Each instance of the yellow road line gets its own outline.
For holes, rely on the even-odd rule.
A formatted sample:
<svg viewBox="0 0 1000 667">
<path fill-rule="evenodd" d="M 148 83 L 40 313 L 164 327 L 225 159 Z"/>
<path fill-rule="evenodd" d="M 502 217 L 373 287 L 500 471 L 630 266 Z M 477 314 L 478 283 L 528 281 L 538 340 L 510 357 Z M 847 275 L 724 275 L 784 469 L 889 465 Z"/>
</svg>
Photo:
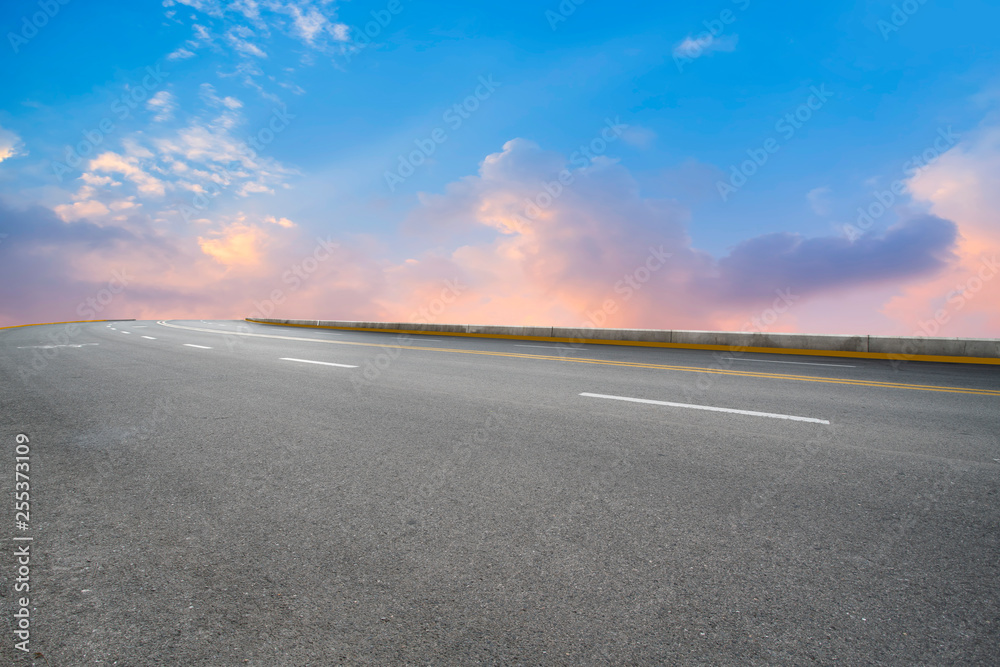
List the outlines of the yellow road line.
<svg viewBox="0 0 1000 667">
<path fill-rule="evenodd" d="M 791 375 L 686 366 L 680 366 L 570 357 L 563 357 L 521 353 L 403 345 L 332 340 L 242 332 L 230 332 L 177 325 L 161 321 L 157 323 L 168 327 L 222 335 L 258 337 L 354 346 L 386 348 L 492 356 L 549 361 L 559 361 L 638 368 L 765 379 L 772 379 L 847 385 L 877 388 L 900 389 L 993 396 L 1000 396 L 1000 390 L 995 390 L 886 382 L 818 377 L 814 376 Z"/>
<path fill-rule="evenodd" d="M 65 324 L 93 323 L 127 321 L 135 321 L 133 320 L 84 320 L 82 321 L 71 321 L 61 322 L 41 323 L 37 323 L 0 327 L 0 330 L 18 328 L 36 326 L 58 325 Z"/>
</svg>

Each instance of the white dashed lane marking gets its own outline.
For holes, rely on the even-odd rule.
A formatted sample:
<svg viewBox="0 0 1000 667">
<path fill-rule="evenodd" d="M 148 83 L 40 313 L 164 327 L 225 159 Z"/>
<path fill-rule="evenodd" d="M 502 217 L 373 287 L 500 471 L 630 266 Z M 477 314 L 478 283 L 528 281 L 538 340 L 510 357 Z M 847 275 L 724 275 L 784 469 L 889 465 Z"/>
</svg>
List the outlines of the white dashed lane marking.
<svg viewBox="0 0 1000 667">
<path fill-rule="evenodd" d="M 686 404 L 638 398 L 588 393 L 581 393 L 580 396 L 616 400 L 663 406 L 744 415 L 823 424 L 828 426 L 830 421 L 819 419 L 772 413 L 742 410 L 709 406 Z"/>
<path fill-rule="evenodd" d="M 329 366 L 337 367 L 350 368 L 356 368 L 359 366 L 327 362 L 301 359 L 293 358 L 280 358 L 280 360 L 292 361 L 296 362 Z"/>
</svg>

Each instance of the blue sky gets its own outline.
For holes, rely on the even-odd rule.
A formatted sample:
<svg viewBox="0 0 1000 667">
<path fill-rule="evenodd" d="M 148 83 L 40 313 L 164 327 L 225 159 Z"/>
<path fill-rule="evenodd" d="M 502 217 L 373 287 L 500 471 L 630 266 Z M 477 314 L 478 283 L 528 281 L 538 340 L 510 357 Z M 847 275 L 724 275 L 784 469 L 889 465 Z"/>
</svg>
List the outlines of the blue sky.
<svg viewBox="0 0 1000 667">
<path fill-rule="evenodd" d="M 281 282 L 282 267 L 304 253 L 315 236 L 337 238 L 344 254 L 283 303 L 287 314 L 371 317 L 403 316 L 449 272 L 471 283 L 465 301 L 442 318 L 502 319 L 523 311 L 529 320 L 581 321 L 604 288 L 580 277 L 595 260 L 616 276 L 642 261 L 640 248 L 670 238 L 677 246 L 678 276 L 654 279 L 641 299 L 624 304 L 617 325 L 735 326 L 767 304 L 772 291 L 803 283 L 802 307 L 775 326 L 791 329 L 834 327 L 827 303 L 851 302 L 849 321 L 874 330 L 910 332 L 922 319 L 914 291 L 949 272 L 977 270 L 984 239 L 972 258 L 959 242 L 985 225 L 943 216 L 948 206 L 915 186 L 904 162 L 948 136 L 919 178 L 947 180 L 958 155 L 981 157 L 996 122 L 999 5 L 983 2 L 830 2 L 791 7 L 749 0 L 674 5 L 625 2 L 470 3 L 276 1 L 127 3 L 54 1 L 4 3 L 0 129 L 0 197 L 11 230 L 47 210 L 62 221 L 74 270 L 36 278 L 39 294 L 62 284 L 73 294 L 46 311 L 12 295 L 5 321 L 56 315 L 99 287 L 110 265 L 157 265 L 107 311 L 180 314 L 241 315 Z M 708 289 L 744 244 L 771 234 L 792 236 L 786 281 L 734 302 L 729 288 Z M 515 228 L 481 212 L 501 201 L 531 198 L 587 145 L 604 146 L 578 165 L 580 180 L 598 170 L 607 177 L 552 204 L 547 230 Z M 849 258 L 814 287 L 795 249 L 812 238 L 833 247 L 847 238 Z M 940 226 L 904 248 L 891 247 L 891 227 L 932 215 Z M 884 213 L 858 229 L 858 212 L 895 181 L 907 182 Z M 952 330 L 981 334 L 995 323 L 996 301 L 981 297 L 981 313 Z M 755 155 L 767 157 L 734 191 L 730 173 Z M 609 211 L 642 208 L 624 227 L 613 215 L 580 221 L 607 204 Z M 172 272 L 202 276 L 205 285 L 154 283 Z M 7 233 L 38 254 L 40 241 L 18 230 Z M 482 175 L 491 154 L 503 165 L 503 177 Z M 679 288 L 699 292 L 696 304 L 667 297 Z M 623 130 L 608 142 L 597 140 L 609 120 Z M 586 239 L 622 252 L 588 255 Z M 920 297 L 931 314 L 947 293 Z M 256 156 L 241 155 L 239 145 L 257 136 Z M 661 302 L 673 309 L 674 319 L 649 314 Z M 576 251 L 560 254 L 557 238 L 571 238 Z M 73 241 L 85 228 L 94 234 L 88 248 Z M 401 156 L 414 173 L 399 177 Z M 411 154 L 432 145 L 414 166 Z"/>
</svg>

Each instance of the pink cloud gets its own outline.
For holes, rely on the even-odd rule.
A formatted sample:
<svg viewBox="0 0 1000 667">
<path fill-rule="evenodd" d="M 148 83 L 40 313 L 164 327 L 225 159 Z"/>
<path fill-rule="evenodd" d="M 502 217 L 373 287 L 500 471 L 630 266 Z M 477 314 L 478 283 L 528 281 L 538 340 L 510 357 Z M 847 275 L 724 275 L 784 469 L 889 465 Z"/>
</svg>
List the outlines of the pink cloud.
<svg viewBox="0 0 1000 667">
<path fill-rule="evenodd" d="M 898 323 L 902 330 L 911 335 L 931 335 L 965 337 L 997 337 L 1000 327 L 1000 193 L 996 185 L 997 175 L 1000 171 L 1000 126 L 984 126 L 972 136 L 944 155 L 935 163 L 909 181 L 908 185 L 914 199 L 928 204 L 934 214 L 954 220 L 959 226 L 960 234 L 956 247 L 957 260 L 942 273 L 928 280 L 904 286 L 884 307 L 884 312 Z"/>
<path fill-rule="evenodd" d="M 103 287 L 114 270 L 130 276 L 129 286 L 99 313 L 100 317 L 181 318 L 241 318 L 251 314 L 304 318 L 455 322 L 656 328 L 741 329 L 783 299 L 782 315 L 764 322 L 770 330 L 795 330 L 811 303 L 830 295 L 897 284 L 919 290 L 948 266 L 955 241 L 955 226 L 943 217 L 965 211 L 909 216 L 887 234 L 850 241 L 840 238 L 803 238 L 794 234 L 774 234 L 747 240 L 721 260 L 691 246 L 689 210 L 674 200 L 645 197 L 629 171 L 612 160 L 600 159 L 580 165 L 519 138 L 483 160 L 478 172 L 450 184 L 439 194 L 424 194 L 403 225 L 418 237 L 478 239 L 438 246 L 397 262 L 383 260 L 395 250 L 376 237 L 317 238 L 282 215 L 207 217 L 194 236 L 168 235 L 140 209 L 121 211 L 122 221 L 61 220 L 45 208 L 6 212 L 11 236 L 0 248 L 5 261 L 0 272 L 9 294 L 0 313 L 2 323 L 72 319 L 80 304 Z M 101 165 L 134 180 L 133 163 L 107 155 Z M 873 312 L 871 320 L 860 317 L 854 327 L 885 320 Z"/>
<path fill-rule="evenodd" d="M 517 139 L 483 161 L 479 173 L 450 184 L 440 195 L 424 195 L 405 225 L 412 233 L 424 230 L 460 234 L 471 229 L 491 228 L 498 233 L 492 242 L 461 247 L 435 258 L 438 275 L 446 265 L 451 275 L 466 281 L 469 289 L 441 315 L 449 321 L 577 326 L 589 322 L 598 325 L 649 328 L 741 328 L 782 298 L 799 306 L 824 295 L 924 278 L 947 265 L 955 236 L 954 224 L 934 216 L 910 215 L 883 236 L 867 236 L 853 242 L 837 237 L 807 239 L 794 234 L 773 234 L 746 240 L 720 261 L 693 247 L 688 236 L 689 212 L 675 201 L 643 197 L 635 180 L 623 166 L 604 159 L 582 166 L 569 165 L 563 157 Z M 380 303 L 391 319 L 402 319 L 434 289 L 422 288 L 405 298 Z M 394 270 L 393 285 L 426 285 L 425 258 Z M 781 303 L 785 316 L 766 322 L 770 330 L 797 328 L 794 310 Z"/>
</svg>

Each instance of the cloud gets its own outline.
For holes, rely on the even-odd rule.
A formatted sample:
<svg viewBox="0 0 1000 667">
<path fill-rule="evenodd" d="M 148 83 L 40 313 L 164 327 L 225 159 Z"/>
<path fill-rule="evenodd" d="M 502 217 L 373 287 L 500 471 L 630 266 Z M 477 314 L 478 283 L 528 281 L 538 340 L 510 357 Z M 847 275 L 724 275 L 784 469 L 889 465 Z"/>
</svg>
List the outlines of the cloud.
<svg viewBox="0 0 1000 667">
<path fill-rule="evenodd" d="M 932 164 L 911 178 L 907 184 L 913 199 L 928 206 L 932 213 L 955 221 L 959 231 L 955 252 L 957 260 L 931 281 L 901 286 L 898 294 L 885 303 L 882 311 L 899 323 L 901 332 L 908 335 L 973 336 L 995 338 L 1000 330 L 1000 227 L 997 223 L 997 213 L 1000 209 L 1000 190 L 996 186 L 996 176 L 1000 171 L 1000 126 L 987 121 Z"/>
<path fill-rule="evenodd" d="M 267 58 L 267 54 L 249 39 L 255 36 L 252 30 L 244 26 L 233 26 L 225 35 L 226 40 L 239 53 L 246 56 L 252 56 L 258 58 Z"/>
<path fill-rule="evenodd" d="M 204 194 L 211 191 L 214 196 L 224 192 L 240 197 L 258 193 L 273 193 L 276 186 L 284 185 L 287 178 L 297 172 L 265 155 L 261 155 L 236 134 L 245 121 L 241 113 L 242 102 L 231 96 L 220 96 L 211 84 L 200 85 L 200 96 L 212 117 L 192 116 L 185 123 L 152 137 L 139 132 L 122 139 L 123 152 L 106 151 L 90 162 L 89 171 L 119 174 L 135 185 L 137 194 L 144 197 L 162 197 L 166 192 L 178 190 Z M 109 177 L 91 173 L 81 177 L 88 183 Z M 163 105 L 172 104 L 172 100 L 164 100 Z"/>
<path fill-rule="evenodd" d="M 663 171 L 661 181 L 664 192 L 681 201 L 690 202 L 698 202 L 718 197 L 716 186 L 717 181 L 726 177 L 725 173 L 716 165 L 705 163 L 689 158 L 678 165 L 667 169 Z"/>
<path fill-rule="evenodd" d="M 99 155 L 88 163 L 89 171 L 101 171 L 111 173 L 120 173 L 127 179 L 135 183 L 140 193 L 145 195 L 162 197 L 165 193 L 165 185 L 163 181 L 152 176 L 138 166 L 139 160 L 134 157 L 126 157 L 112 151 L 108 151 Z"/>
<path fill-rule="evenodd" d="M 152 97 L 146 103 L 147 108 L 154 112 L 153 122 L 160 122 L 172 119 L 175 110 L 177 106 L 175 97 L 167 91 L 159 91 Z"/>
<path fill-rule="evenodd" d="M 107 215 L 110 211 L 103 203 L 93 200 L 85 200 L 69 204 L 56 206 L 54 210 L 61 219 L 66 222 Z"/>
<path fill-rule="evenodd" d="M 292 290 L 281 275 L 312 254 L 311 242 L 299 236 L 295 229 L 249 223 L 243 215 L 223 219 L 194 238 L 164 237 L 149 218 L 137 212 L 130 220 L 130 230 L 113 223 L 97 225 L 83 218 L 66 223 L 46 207 L 12 208 L 0 202 L 0 233 L 5 235 L 0 246 L 0 326 L 33 322 L 60 321 L 87 318 L 87 299 L 95 297 L 115 273 L 129 277 L 127 288 L 95 313 L 90 309 L 91 317 L 182 317 L 186 314 L 244 316 L 254 308 L 254 302 L 282 288 L 289 296 L 308 297 L 310 310 L 322 301 L 308 284 Z M 325 283 L 327 294 L 336 290 L 337 279 L 329 274 L 344 257 L 332 258 L 330 249 L 325 256 L 329 261 L 313 273 L 316 280 Z M 344 303 L 353 303 L 350 295 L 345 295 Z M 354 261 L 354 272 L 364 262 Z"/>
<path fill-rule="evenodd" d="M 828 187 L 819 187 L 811 190 L 807 193 L 806 198 L 812 209 L 817 215 L 826 216 L 832 212 L 830 197 L 832 190 Z"/>
<path fill-rule="evenodd" d="M 747 239 L 719 259 L 692 246 L 688 231 L 692 212 L 674 200 L 644 196 L 632 173 L 612 159 L 598 159 L 582 167 L 525 139 L 514 139 L 483 159 L 477 171 L 448 184 L 440 193 L 422 193 L 406 224 L 419 245 L 431 232 L 444 237 L 422 251 L 412 247 L 398 263 L 384 259 L 394 250 L 373 237 L 315 240 L 286 216 L 206 215 L 195 235 L 167 237 L 132 199 L 102 200 L 96 185 L 85 185 L 59 213 L 35 208 L 29 213 L 0 211 L 0 220 L 14 220 L 14 233 L 0 247 L 0 280 L 23 285 L 24 294 L 0 307 L 0 320 L 8 322 L 68 320 L 80 299 L 99 287 L 113 267 L 136 275 L 125 294 L 104 314 L 133 317 L 245 317 L 278 290 L 282 303 L 269 306 L 274 315 L 398 321 L 419 317 L 452 322 L 702 329 L 739 328 L 774 301 L 776 292 L 790 292 L 805 305 L 840 293 L 900 288 L 916 294 L 954 266 L 958 235 L 943 213 L 903 212 L 902 222 L 881 236 L 864 236 L 852 243 L 840 237 L 809 238 L 782 232 Z M 969 151 L 968 162 L 951 164 L 947 172 L 926 171 L 920 182 L 939 197 L 938 206 L 964 205 L 969 196 L 987 196 L 982 205 L 996 203 L 986 186 L 993 159 Z M 108 152 L 98 157 L 95 164 L 135 182 L 145 170 L 139 157 Z M 966 167 L 981 175 L 982 192 L 947 186 Z M 984 229 L 990 229 L 991 212 L 977 208 Z M 48 294 L 60 294 L 47 310 L 37 306 Z M 773 323 L 773 330 L 794 328 L 794 319 Z M 86 216 L 104 216 L 98 226 Z M 450 289 L 447 307 L 439 297 Z"/>
<path fill-rule="evenodd" d="M 192 51 L 183 47 L 181 47 L 167 55 L 167 60 L 182 60 L 194 57 L 196 54 Z"/>
<path fill-rule="evenodd" d="M 117 186 L 122 184 L 109 177 L 105 176 L 98 176 L 85 172 L 79 178 L 84 181 L 87 185 L 96 186 Z"/>
<path fill-rule="evenodd" d="M 628 170 L 610 160 L 574 170 L 562 156 L 542 150 L 530 141 L 514 140 L 483 161 L 478 174 L 450 184 L 441 195 L 423 195 L 421 208 L 408 221 L 409 230 L 434 229 L 460 234 L 476 227 L 496 229 L 498 236 L 491 242 L 463 246 L 435 260 L 471 284 L 466 298 L 452 316 L 464 322 L 577 325 L 609 299 L 616 312 L 606 318 L 613 326 L 710 328 L 733 320 L 733 313 L 754 312 L 774 300 L 776 292 L 790 290 L 800 298 L 810 298 L 854 288 L 920 279 L 946 266 L 956 237 L 953 223 L 933 216 L 915 216 L 880 237 L 865 237 L 853 244 L 839 237 L 806 238 L 785 232 L 748 239 L 719 260 L 692 247 L 686 229 L 690 213 L 674 201 L 644 198 Z M 422 258 L 395 271 L 416 278 L 427 259 Z M 670 259 L 655 272 L 646 269 L 652 255 L 670 254 Z M 561 171 L 573 181 L 558 191 L 550 186 Z M 402 304 L 392 314 L 405 317 Z"/>
<path fill-rule="evenodd" d="M 738 44 L 738 36 L 734 34 L 717 37 L 705 33 L 696 37 L 689 36 L 675 46 L 672 54 L 676 57 L 695 59 L 716 52 L 733 52 Z"/>
<path fill-rule="evenodd" d="M 0 163 L 13 157 L 26 154 L 22 152 L 23 144 L 19 136 L 13 132 L 0 127 Z"/>
<path fill-rule="evenodd" d="M 622 139 L 628 144 L 638 148 L 644 149 L 649 148 L 658 136 L 654 130 L 637 125 L 631 125 L 622 133 Z"/>
<path fill-rule="evenodd" d="M 267 238 L 260 228 L 240 222 L 235 222 L 208 238 L 198 237 L 198 243 L 202 251 L 220 263 L 229 267 L 235 267 L 252 268 L 260 265 L 264 255 Z"/>
<path fill-rule="evenodd" d="M 337 41 L 347 41 L 348 27 L 343 24 L 335 24 L 314 7 L 303 7 L 290 3 L 284 9 L 293 17 L 294 33 L 310 46 L 315 46 L 318 38 L 324 34 L 332 35 Z"/>
<path fill-rule="evenodd" d="M 29 323 L 78 319 L 77 306 L 88 294 L 93 294 L 98 287 L 75 275 L 73 259 L 82 256 L 102 256 L 136 239 L 132 233 L 122 229 L 101 227 L 85 221 L 66 223 L 45 207 L 12 208 L 0 202 L 0 233 L 5 235 L 0 246 L 0 326 Z"/>
<path fill-rule="evenodd" d="M 296 226 L 296 224 L 287 218 L 282 217 L 277 219 L 275 216 L 269 216 L 265 218 L 264 217 L 264 221 L 269 223 L 278 225 L 285 228 L 292 228 Z"/>
<path fill-rule="evenodd" d="M 730 254 L 719 261 L 718 295 L 732 301 L 763 298 L 781 289 L 792 289 L 796 294 L 807 295 L 835 289 L 839 290 L 862 285 L 872 286 L 888 282 L 928 275 L 944 268 L 954 257 L 952 251 L 957 235 L 955 223 L 930 215 L 912 216 L 880 237 L 868 235 L 852 242 L 840 237 L 804 238 L 797 234 L 777 233 L 754 238 L 739 244 Z"/>
<path fill-rule="evenodd" d="M 307 0 L 243 0 L 227 3 L 204 0 L 167 0 L 163 5 L 168 8 L 179 2 L 212 18 L 211 23 L 221 23 L 221 43 L 202 22 L 192 22 L 192 37 L 170 54 L 169 59 L 191 58 L 197 50 L 205 47 L 220 48 L 226 44 L 240 57 L 250 59 L 267 59 L 265 43 L 272 43 L 272 33 L 279 33 L 297 41 L 312 51 L 324 53 L 335 53 L 334 46 L 349 41 L 349 26 L 336 20 L 336 5 L 328 0 L 311 1 Z"/>
</svg>

